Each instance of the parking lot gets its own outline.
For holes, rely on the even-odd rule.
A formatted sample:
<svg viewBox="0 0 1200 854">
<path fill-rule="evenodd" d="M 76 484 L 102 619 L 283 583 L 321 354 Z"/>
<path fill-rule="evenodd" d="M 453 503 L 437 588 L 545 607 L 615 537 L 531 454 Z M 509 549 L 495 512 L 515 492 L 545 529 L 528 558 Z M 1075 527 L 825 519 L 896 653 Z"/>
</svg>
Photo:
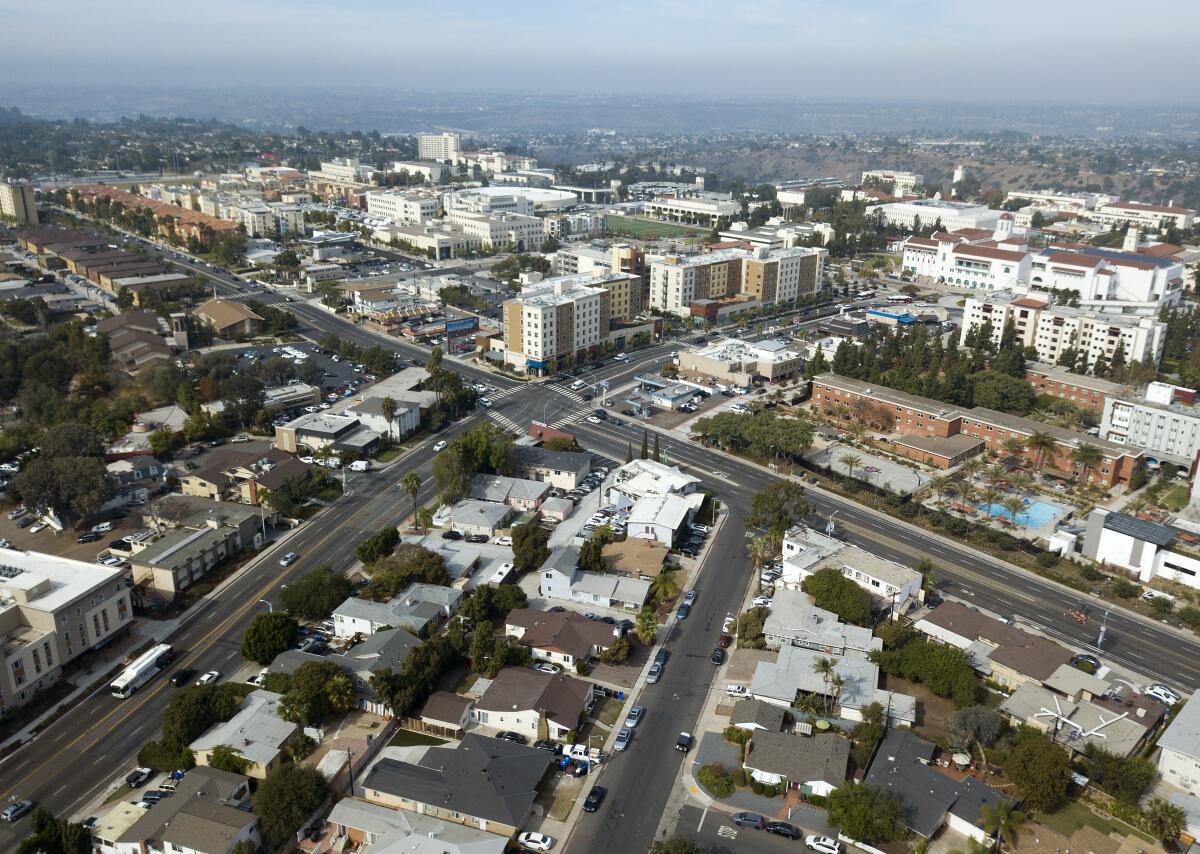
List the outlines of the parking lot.
<svg viewBox="0 0 1200 854">
<path fill-rule="evenodd" d="M 822 447 L 815 448 L 805 455 L 805 459 L 816 465 L 826 467 L 839 474 L 848 474 L 847 466 L 841 461 L 844 455 L 851 454 L 862 460 L 852 472 L 855 478 L 898 495 L 910 495 L 929 481 L 930 476 L 921 474 L 911 468 L 859 449 L 844 445 L 836 441 Z"/>
</svg>

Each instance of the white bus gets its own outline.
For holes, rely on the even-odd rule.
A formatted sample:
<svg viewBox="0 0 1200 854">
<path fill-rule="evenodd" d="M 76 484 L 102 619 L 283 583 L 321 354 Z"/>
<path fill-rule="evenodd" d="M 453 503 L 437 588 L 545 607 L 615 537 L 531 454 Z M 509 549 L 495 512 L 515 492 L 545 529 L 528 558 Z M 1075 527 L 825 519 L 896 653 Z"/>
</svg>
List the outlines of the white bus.
<svg viewBox="0 0 1200 854">
<path fill-rule="evenodd" d="M 128 698 L 141 686 L 171 663 L 176 653 L 170 645 L 160 644 L 150 649 L 130 664 L 110 686 L 112 696 L 123 699 Z"/>
</svg>

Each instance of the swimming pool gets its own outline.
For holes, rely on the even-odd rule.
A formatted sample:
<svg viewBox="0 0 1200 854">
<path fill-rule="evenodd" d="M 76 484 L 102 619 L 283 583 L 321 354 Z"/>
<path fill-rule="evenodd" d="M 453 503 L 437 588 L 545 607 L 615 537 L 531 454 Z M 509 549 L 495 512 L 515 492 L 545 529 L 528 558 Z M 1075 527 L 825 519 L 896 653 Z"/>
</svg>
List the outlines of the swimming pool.
<svg viewBox="0 0 1200 854">
<path fill-rule="evenodd" d="M 1063 508 L 1052 503 L 1038 499 L 1026 504 L 1025 510 L 1017 515 L 1016 523 L 1029 528 L 1041 528 L 1047 525 L 1053 520 L 1065 512 Z M 992 516 L 997 516 L 1012 522 L 1012 514 L 1000 504 L 990 505 L 979 505 L 977 509 Z"/>
</svg>

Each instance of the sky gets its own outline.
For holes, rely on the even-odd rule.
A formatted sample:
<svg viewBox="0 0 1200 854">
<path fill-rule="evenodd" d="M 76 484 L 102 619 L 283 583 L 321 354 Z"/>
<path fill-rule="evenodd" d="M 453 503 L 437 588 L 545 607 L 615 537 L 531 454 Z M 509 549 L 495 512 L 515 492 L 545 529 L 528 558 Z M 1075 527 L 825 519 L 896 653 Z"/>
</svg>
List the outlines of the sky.
<svg viewBox="0 0 1200 854">
<path fill-rule="evenodd" d="M 130 0 L 0 0 L 0 20 L 8 33 L 27 33 L 29 38 L 7 38 L 0 59 L 0 75 L 10 86 L 40 83 L 88 86 L 213 87 L 310 87 L 475 92 L 650 94 L 733 97 L 838 98 L 1123 103 L 1146 101 L 1195 105 L 1200 99 L 1195 35 L 1200 32 L 1200 3 L 1169 0 L 1151 3 L 1126 0 L 839 0 L 538 0 L 423 2 L 400 0 L 209 0 L 203 3 Z"/>
</svg>

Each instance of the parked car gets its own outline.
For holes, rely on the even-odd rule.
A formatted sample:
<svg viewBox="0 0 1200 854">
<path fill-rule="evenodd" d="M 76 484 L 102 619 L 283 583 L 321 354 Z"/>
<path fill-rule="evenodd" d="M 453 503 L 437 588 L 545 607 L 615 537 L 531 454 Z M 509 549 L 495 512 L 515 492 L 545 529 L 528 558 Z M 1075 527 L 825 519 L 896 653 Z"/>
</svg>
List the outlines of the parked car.
<svg viewBox="0 0 1200 854">
<path fill-rule="evenodd" d="M 451 529 L 452 530 L 447 530 L 442 533 L 441 538 L 445 540 L 461 540 L 464 536 L 462 532 Z"/>
<path fill-rule="evenodd" d="M 0 814 L 0 819 L 6 822 L 12 823 L 17 821 L 33 810 L 35 806 L 35 802 L 28 799 L 8 804 Z"/>
<path fill-rule="evenodd" d="M 86 543 L 95 542 L 101 539 L 102 535 L 98 533 L 88 532 L 76 538 L 76 543 Z"/>
<path fill-rule="evenodd" d="M 486 535 L 477 534 L 473 535 L 468 535 L 464 538 L 467 543 L 479 544 L 488 542 L 490 538 Z"/>
<path fill-rule="evenodd" d="M 807 848 L 825 854 L 841 854 L 841 844 L 836 840 L 826 836 L 810 835 L 805 838 L 805 844 Z"/>
<path fill-rule="evenodd" d="M 49 526 L 45 521 L 38 521 L 29 528 L 29 533 L 37 533 Z"/>
<path fill-rule="evenodd" d="M 613 751 L 622 751 L 627 748 L 633 736 L 633 731 L 627 727 L 621 727 L 613 746 Z"/>
<path fill-rule="evenodd" d="M 495 544 L 505 546 L 512 546 L 513 541 L 511 536 L 502 536 L 495 539 Z"/>
<path fill-rule="evenodd" d="M 645 714 L 645 708 L 639 705 L 635 705 L 630 708 L 625 721 L 624 726 L 629 729 L 635 729 L 640 723 Z"/>
<path fill-rule="evenodd" d="M 652 664 L 647 676 L 647 684 L 654 684 L 658 682 L 661 677 L 662 671 L 662 664 L 656 661 Z"/>
<path fill-rule="evenodd" d="M 596 785 L 591 788 L 585 800 L 583 806 L 583 811 L 588 812 L 596 812 L 603 801 L 607 791 L 603 786 Z"/>
<path fill-rule="evenodd" d="M 748 697 L 750 692 L 747 687 L 740 685 L 731 684 L 727 685 L 725 690 L 727 695 L 733 697 Z"/>
<path fill-rule="evenodd" d="M 690 613 L 691 609 L 691 605 L 685 602 L 685 603 L 679 606 L 677 613 L 677 618 L 681 620 L 686 619 Z"/>
<path fill-rule="evenodd" d="M 696 600 L 698 594 L 696 590 L 693 589 L 686 592 L 683 597 L 683 602 L 688 605 L 692 605 Z"/>
<path fill-rule="evenodd" d="M 727 649 L 732 645 L 733 637 L 726 633 L 719 634 L 718 643 L 718 647 L 722 649 Z"/>
<path fill-rule="evenodd" d="M 537 662 L 533 665 L 533 669 L 540 672 L 550 674 L 557 674 L 558 672 L 557 668 L 553 665 L 547 662 Z"/>
<path fill-rule="evenodd" d="M 1143 695 L 1159 702 L 1167 706 L 1172 706 L 1179 702 L 1181 698 L 1179 694 L 1169 687 L 1160 683 L 1155 683 L 1144 690 Z"/>
<path fill-rule="evenodd" d="M 757 596 L 752 602 L 752 606 L 757 608 L 759 607 L 769 609 L 772 607 L 773 601 L 771 597 L 765 596 Z"/>
<path fill-rule="evenodd" d="M 146 767 L 138 767 L 127 775 L 125 779 L 126 784 L 131 788 L 137 788 L 145 784 L 153 774 L 153 770 Z"/>
<path fill-rule="evenodd" d="M 553 838 L 544 834 L 531 831 L 522 832 L 518 837 L 518 842 L 527 849 L 534 851 L 542 852 L 549 851 L 554 843 Z"/>
<path fill-rule="evenodd" d="M 113 528 L 112 522 L 101 522 L 91 528 L 91 533 L 99 533 L 99 534 L 111 532 Z"/>
<path fill-rule="evenodd" d="M 795 825 L 784 821 L 772 821 L 765 824 L 765 829 L 770 833 L 782 836 L 789 839 L 795 840 L 803 838 L 803 831 Z"/>
<path fill-rule="evenodd" d="M 503 740 L 511 743 L 524 745 L 528 743 L 528 739 L 524 736 L 518 733 L 510 731 L 501 731 L 495 736 L 499 740 Z"/>
<path fill-rule="evenodd" d="M 724 663 L 726 656 L 725 650 L 719 646 L 711 653 L 710 660 L 714 665 L 720 665 Z"/>
<path fill-rule="evenodd" d="M 685 753 L 689 752 L 693 743 L 693 736 L 688 732 L 681 732 L 677 738 L 675 745 L 675 749 Z"/>
<path fill-rule="evenodd" d="M 34 524 L 35 520 L 33 516 L 24 516 L 18 520 L 16 524 L 19 529 L 24 529 Z"/>
<path fill-rule="evenodd" d="M 761 829 L 765 826 L 766 822 L 765 818 L 759 814 L 751 812 L 739 812 L 733 814 L 730 818 L 731 822 L 736 825 Z"/>
</svg>

